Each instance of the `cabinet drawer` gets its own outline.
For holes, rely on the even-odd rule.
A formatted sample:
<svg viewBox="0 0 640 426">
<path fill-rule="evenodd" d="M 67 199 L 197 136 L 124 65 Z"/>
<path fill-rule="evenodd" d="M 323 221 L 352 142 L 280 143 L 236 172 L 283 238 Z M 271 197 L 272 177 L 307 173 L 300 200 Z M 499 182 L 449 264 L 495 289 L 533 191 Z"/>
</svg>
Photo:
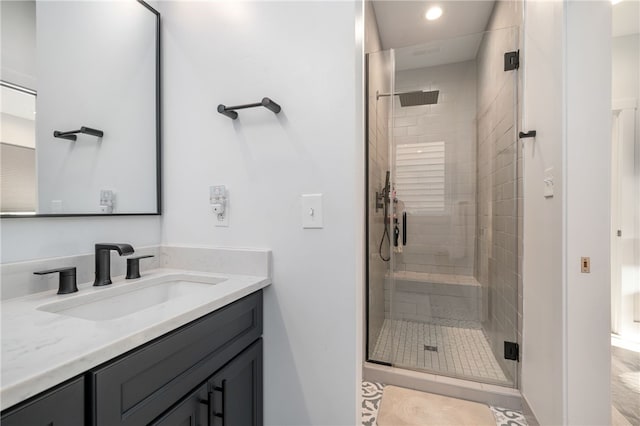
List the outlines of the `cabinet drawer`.
<svg viewBox="0 0 640 426">
<path fill-rule="evenodd" d="M 85 415 L 84 382 L 83 378 L 78 378 L 55 389 L 47 391 L 28 402 L 15 409 L 10 409 L 7 413 L 3 413 L 1 420 L 2 426 L 83 426 L 85 419 Z"/>
<path fill-rule="evenodd" d="M 259 337 L 262 333 L 262 291 L 258 291 L 232 304 L 220 309 L 121 357 L 114 361 L 89 373 L 93 397 L 92 423 L 97 426 L 138 425 L 147 424 L 164 412 L 175 403 Z"/>
</svg>

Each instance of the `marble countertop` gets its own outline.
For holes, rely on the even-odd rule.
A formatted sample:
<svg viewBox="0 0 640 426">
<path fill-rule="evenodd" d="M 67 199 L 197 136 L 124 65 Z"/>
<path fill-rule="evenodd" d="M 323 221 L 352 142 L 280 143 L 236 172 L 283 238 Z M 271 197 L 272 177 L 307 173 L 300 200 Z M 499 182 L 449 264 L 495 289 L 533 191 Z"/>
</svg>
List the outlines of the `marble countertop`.
<svg viewBox="0 0 640 426">
<path fill-rule="evenodd" d="M 0 409 L 4 410 L 9 407 L 69 379 L 213 311 L 269 285 L 272 281 L 266 277 L 188 271 L 172 269 L 156 269 L 146 273 L 143 277 L 134 281 L 125 280 L 124 277 L 113 278 L 113 285 L 93 288 L 92 283 L 78 284 L 79 292 L 68 295 L 57 295 L 55 290 L 43 292 L 4 301 L 0 304 L 2 341 L 1 352 Z M 99 298 L 101 292 L 119 287 L 161 278 L 173 274 L 225 279 L 205 291 L 180 297 L 141 310 L 132 314 L 109 320 L 94 321 L 38 310 L 38 307 L 62 300 L 70 301 L 74 298 L 89 297 Z"/>
</svg>

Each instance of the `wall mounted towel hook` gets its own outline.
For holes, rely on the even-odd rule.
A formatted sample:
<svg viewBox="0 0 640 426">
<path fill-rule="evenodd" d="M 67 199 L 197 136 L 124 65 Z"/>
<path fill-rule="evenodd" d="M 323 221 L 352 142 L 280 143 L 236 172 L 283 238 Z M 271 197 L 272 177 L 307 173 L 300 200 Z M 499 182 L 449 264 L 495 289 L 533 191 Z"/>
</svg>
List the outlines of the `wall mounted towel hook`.
<svg viewBox="0 0 640 426">
<path fill-rule="evenodd" d="M 219 113 L 224 115 L 232 119 L 237 120 L 238 114 L 235 110 L 251 108 L 259 107 L 261 106 L 266 108 L 277 114 L 281 111 L 281 106 L 269 98 L 265 97 L 260 101 L 262 102 L 241 105 L 233 106 L 226 106 L 222 104 L 218 105 L 217 110 Z"/>
<path fill-rule="evenodd" d="M 79 130 L 75 130 L 63 132 L 57 131 L 57 130 L 53 132 L 53 136 L 57 138 L 65 139 L 75 141 L 77 140 L 77 134 L 80 133 L 95 136 L 100 138 L 103 137 L 104 133 L 103 131 L 83 126 Z"/>
</svg>

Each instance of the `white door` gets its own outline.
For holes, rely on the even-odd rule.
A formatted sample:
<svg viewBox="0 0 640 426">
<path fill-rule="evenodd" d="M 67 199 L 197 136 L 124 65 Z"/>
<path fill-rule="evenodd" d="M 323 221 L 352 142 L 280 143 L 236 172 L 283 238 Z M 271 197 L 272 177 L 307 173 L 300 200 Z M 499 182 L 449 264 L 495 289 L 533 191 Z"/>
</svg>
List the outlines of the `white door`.
<svg viewBox="0 0 640 426">
<path fill-rule="evenodd" d="M 633 100 L 614 101 L 613 106 L 612 135 L 612 213 L 611 276 L 612 300 L 612 331 L 627 339 L 640 341 L 640 166 L 640 149 L 636 133 L 637 101 Z"/>
</svg>

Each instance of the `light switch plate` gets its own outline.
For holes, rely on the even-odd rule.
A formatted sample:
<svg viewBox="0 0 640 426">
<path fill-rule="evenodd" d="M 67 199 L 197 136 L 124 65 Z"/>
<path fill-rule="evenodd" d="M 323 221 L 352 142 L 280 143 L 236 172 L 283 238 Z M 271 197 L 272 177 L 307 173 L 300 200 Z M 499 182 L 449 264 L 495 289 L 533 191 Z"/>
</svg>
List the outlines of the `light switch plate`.
<svg viewBox="0 0 640 426">
<path fill-rule="evenodd" d="M 303 228 L 323 228 L 322 194 L 303 194 L 301 200 L 301 206 L 302 222 Z"/>
<path fill-rule="evenodd" d="M 554 195 L 554 180 L 553 167 L 552 167 L 545 170 L 544 178 L 543 183 L 544 185 L 543 194 L 545 198 L 552 198 Z"/>
</svg>

